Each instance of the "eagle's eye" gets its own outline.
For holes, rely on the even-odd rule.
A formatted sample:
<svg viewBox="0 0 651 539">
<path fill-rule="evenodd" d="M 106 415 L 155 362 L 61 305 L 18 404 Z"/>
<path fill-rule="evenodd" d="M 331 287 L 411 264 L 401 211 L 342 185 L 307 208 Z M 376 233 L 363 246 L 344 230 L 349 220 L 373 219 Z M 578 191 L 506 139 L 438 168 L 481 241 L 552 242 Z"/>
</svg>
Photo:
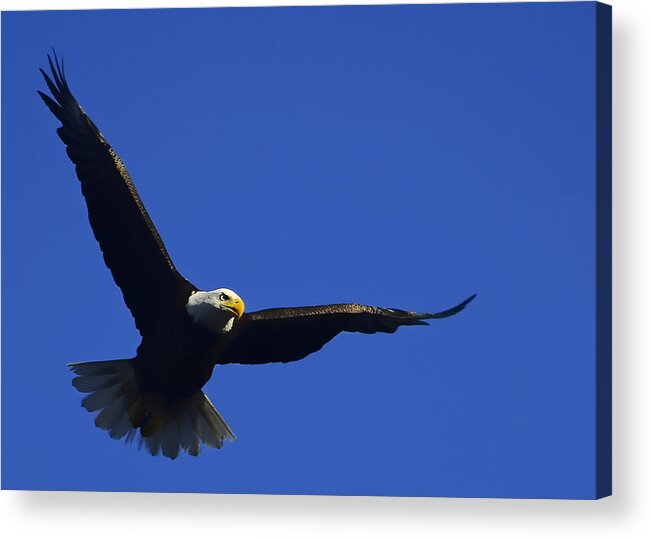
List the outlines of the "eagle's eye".
<svg viewBox="0 0 651 539">
<path fill-rule="evenodd" d="M 219 300 L 223 302 L 224 301 L 226 301 L 230 299 L 229 296 L 224 293 L 220 293 Z"/>
</svg>

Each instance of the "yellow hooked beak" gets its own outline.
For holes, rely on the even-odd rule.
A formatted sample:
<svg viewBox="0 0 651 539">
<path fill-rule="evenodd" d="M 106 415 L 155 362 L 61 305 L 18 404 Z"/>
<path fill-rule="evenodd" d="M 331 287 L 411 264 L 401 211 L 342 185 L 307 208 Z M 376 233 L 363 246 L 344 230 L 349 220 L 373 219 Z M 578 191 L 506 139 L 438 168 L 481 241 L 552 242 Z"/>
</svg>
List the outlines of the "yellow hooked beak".
<svg viewBox="0 0 651 539">
<path fill-rule="evenodd" d="M 222 303 L 223 307 L 231 311 L 236 315 L 238 319 L 242 316 L 245 308 L 245 305 L 242 299 L 238 297 L 232 297 Z"/>
</svg>

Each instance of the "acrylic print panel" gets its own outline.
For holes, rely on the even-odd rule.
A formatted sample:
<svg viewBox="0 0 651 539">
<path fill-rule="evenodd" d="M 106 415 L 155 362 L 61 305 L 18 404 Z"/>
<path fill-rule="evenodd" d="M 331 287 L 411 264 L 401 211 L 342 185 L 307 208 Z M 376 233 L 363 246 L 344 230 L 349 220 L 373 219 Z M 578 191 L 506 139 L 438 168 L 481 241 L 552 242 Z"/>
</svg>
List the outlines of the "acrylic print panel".
<svg viewBox="0 0 651 539">
<path fill-rule="evenodd" d="M 9 489 L 485 497 L 596 498 L 610 493 L 610 216 L 609 165 L 610 8 L 593 2 L 568 3 L 35 12 L 3 13 L 2 22 L 2 285 L 2 487 Z M 222 447 L 171 460 L 111 439 L 80 404 L 67 363 L 133 357 L 141 339 L 90 230 L 75 170 L 54 130 L 60 125 L 35 92 L 47 90 L 39 72 L 52 45 L 63 58 L 72 91 L 126 164 L 178 270 L 202 290 L 225 286 L 240 293 L 249 312 L 272 307 L 353 302 L 428 312 L 443 311 L 476 292 L 478 297 L 459 314 L 391 334 L 343 334 L 304 360 L 277 364 L 217 366 L 204 389 L 238 437 Z"/>
</svg>

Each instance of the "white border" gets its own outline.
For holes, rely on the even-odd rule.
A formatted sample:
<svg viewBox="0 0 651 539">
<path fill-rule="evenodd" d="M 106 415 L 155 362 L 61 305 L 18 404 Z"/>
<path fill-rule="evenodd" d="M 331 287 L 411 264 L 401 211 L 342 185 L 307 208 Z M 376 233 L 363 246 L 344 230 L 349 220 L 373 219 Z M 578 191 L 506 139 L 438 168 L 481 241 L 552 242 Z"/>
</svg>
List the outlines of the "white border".
<svg viewBox="0 0 651 539">
<path fill-rule="evenodd" d="M 4 537 L 110 538 L 154 535 L 161 539 L 193 536 L 290 538 L 353 537 L 393 538 L 428 537 L 536 538 L 563 537 L 580 538 L 651 537 L 651 468 L 650 461 L 651 353 L 647 336 L 651 331 L 650 299 L 651 268 L 649 252 L 651 245 L 651 175 L 648 156 L 651 146 L 648 133 L 651 53 L 651 3 L 647 0 L 613 0 L 614 97 L 613 254 L 614 294 L 614 497 L 598 501 L 431 499 L 347 497 L 309 497 L 96 493 L 0 492 L 0 529 Z M 179 2 L 159 0 L 61 1 L 0 0 L 0 10 L 154 7 L 181 7 Z M 333 5 L 337 4 L 430 3 L 426 2 L 340 1 L 196 1 L 191 6 Z"/>
</svg>

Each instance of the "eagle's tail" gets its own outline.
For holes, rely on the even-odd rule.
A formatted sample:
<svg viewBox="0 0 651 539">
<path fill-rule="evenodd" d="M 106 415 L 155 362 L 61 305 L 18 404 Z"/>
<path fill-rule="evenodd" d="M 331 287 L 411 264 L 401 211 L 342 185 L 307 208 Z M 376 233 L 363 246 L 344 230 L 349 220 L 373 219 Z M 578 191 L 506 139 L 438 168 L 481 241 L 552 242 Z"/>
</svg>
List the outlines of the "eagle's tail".
<svg viewBox="0 0 651 539">
<path fill-rule="evenodd" d="M 137 383 L 132 359 L 76 363 L 68 365 L 77 376 L 72 381 L 75 388 L 88 395 L 82 400 L 82 406 L 90 412 L 99 412 L 95 418 L 95 425 L 104 430 L 114 439 L 125 438 L 126 443 L 138 439 L 139 447 L 145 446 L 152 455 L 162 454 L 172 459 L 177 458 L 180 449 L 194 456 L 199 455 L 201 445 L 218 448 L 222 447 L 224 440 L 234 440 L 235 436 L 224 420 L 201 389 L 184 400 L 168 405 L 154 395 L 141 393 Z"/>
</svg>

